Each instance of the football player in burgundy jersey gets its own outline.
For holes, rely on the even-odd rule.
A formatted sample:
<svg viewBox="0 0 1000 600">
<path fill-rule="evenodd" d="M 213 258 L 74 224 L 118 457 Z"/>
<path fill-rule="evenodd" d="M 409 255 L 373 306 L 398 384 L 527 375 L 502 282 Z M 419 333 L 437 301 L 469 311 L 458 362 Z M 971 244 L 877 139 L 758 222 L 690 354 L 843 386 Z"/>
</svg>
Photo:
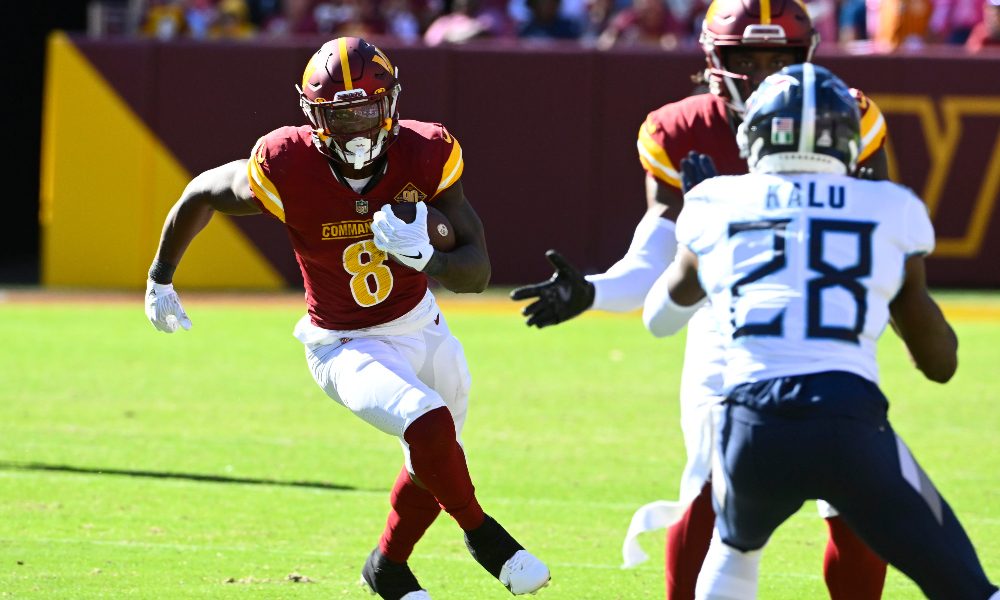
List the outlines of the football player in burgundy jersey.
<svg viewBox="0 0 1000 600">
<path fill-rule="evenodd" d="M 638 309 L 657 276 L 665 270 L 676 252 L 675 221 L 683 205 L 679 162 L 691 151 L 710 156 L 722 176 L 747 173 L 747 164 L 736 143 L 735 132 L 742 119 L 745 100 L 766 77 L 788 65 L 811 60 L 819 37 L 801 0 L 714 0 L 707 11 L 700 40 L 708 62 L 703 77 L 710 91 L 667 104 L 649 114 L 639 130 L 637 145 L 640 161 L 646 173 L 647 212 L 638 225 L 626 255 L 603 274 L 583 276 L 554 249 L 546 253 L 556 270 L 550 280 L 513 290 L 513 300 L 533 299 L 523 310 L 529 326 L 543 327 L 558 324 L 592 308 L 620 312 Z M 626 566 L 646 558 L 634 541 L 638 532 L 667 526 L 665 578 L 668 600 L 691 600 L 694 596 L 696 579 L 709 545 L 714 521 L 709 485 L 712 407 L 721 399 L 722 341 L 706 309 L 690 321 L 681 387 L 681 419 L 688 456 L 678 503 L 656 502 L 637 511 L 623 549 Z M 860 541 L 827 504 L 820 502 L 820 513 L 827 518 L 830 535 L 824 559 L 824 577 L 833 600 L 860 600 L 881 597 L 886 564 Z M 858 167 L 870 178 L 886 179 L 888 174 L 883 144 L 887 129 L 878 107 L 857 90 L 852 90 L 861 112 L 862 144 Z"/>
<path fill-rule="evenodd" d="M 309 125 L 281 127 L 259 138 L 248 159 L 234 161 L 200 174 L 189 183 L 167 217 L 147 285 L 146 314 L 156 328 L 167 333 L 192 327 L 171 282 L 186 247 L 216 212 L 237 216 L 263 213 L 284 223 L 304 280 L 307 312 L 295 327 L 295 335 L 303 344 L 312 376 L 327 395 L 376 428 L 401 440 L 405 459 L 390 495 L 391 508 L 383 534 L 362 568 L 362 578 L 371 591 L 388 600 L 419 600 L 429 598 L 407 565 L 409 555 L 442 508 L 459 523 L 472 556 L 515 595 L 533 593 L 549 582 L 549 570 L 479 506 L 459 438 L 466 415 L 470 377 L 461 344 L 450 332 L 428 287 L 428 275 L 453 292 L 482 292 L 491 274 L 482 223 L 464 195 L 461 179 L 464 163 L 460 143 L 440 124 L 399 119 L 397 102 L 400 91 L 398 72 L 386 54 L 361 38 L 343 37 L 324 43 L 305 67 L 298 98 Z M 451 252 L 436 251 L 427 237 L 427 203 L 446 215 L 455 230 L 456 246 Z M 393 215 L 393 204 L 416 201 L 416 218 L 409 224 Z"/>
</svg>

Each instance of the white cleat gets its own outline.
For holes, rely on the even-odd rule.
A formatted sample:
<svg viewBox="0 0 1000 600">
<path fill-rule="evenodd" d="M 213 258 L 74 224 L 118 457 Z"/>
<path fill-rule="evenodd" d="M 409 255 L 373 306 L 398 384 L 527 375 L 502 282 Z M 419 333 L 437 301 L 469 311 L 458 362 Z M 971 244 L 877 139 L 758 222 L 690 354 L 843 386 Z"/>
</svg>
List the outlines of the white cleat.
<svg viewBox="0 0 1000 600">
<path fill-rule="evenodd" d="M 532 554 L 522 548 L 503 564 L 498 579 L 513 595 L 534 594 L 542 588 L 548 585 L 551 578 L 549 568 Z"/>
</svg>

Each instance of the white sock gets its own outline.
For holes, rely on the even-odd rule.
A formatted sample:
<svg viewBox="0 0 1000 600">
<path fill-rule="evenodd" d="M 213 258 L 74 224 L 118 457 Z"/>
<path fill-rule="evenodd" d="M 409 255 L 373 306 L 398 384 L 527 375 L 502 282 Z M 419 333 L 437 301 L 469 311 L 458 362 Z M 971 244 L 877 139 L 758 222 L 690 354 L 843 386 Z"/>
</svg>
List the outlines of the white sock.
<svg viewBox="0 0 1000 600">
<path fill-rule="evenodd" d="M 716 530 L 699 575 L 696 586 L 696 600 L 754 600 L 757 595 L 758 575 L 763 549 L 746 552 L 742 552 L 723 543 Z"/>
</svg>

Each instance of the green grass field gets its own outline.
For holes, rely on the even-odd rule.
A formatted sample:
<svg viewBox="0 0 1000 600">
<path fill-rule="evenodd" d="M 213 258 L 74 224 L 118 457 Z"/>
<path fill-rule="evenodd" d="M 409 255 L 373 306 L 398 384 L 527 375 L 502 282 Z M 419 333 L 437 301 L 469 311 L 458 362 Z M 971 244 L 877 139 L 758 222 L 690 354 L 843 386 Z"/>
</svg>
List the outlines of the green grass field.
<svg viewBox="0 0 1000 600">
<path fill-rule="evenodd" d="M 291 328 L 304 308 L 294 298 L 254 305 L 193 295 L 185 301 L 195 329 L 170 336 L 155 332 L 144 318 L 139 292 L 131 303 L 108 299 L 47 301 L 10 293 L 0 311 L 0 597 L 60 599 L 111 598 L 369 598 L 356 584 L 362 563 L 379 537 L 388 507 L 387 493 L 402 461 L 398 445 L 328 399 L 312 381 Z M 653 558 L 636 569 L 621 570 L 620 546 L 633 510 L 649 500 L 675 498 L 684 455 L 678 422 L 677 392 L 683 339 L 657 340 L 646 334 L 637 315 L 589 315 L 561 327 L 540 331 L 524 328 L 513 302 L 466 303 L 443 299 L 452 330 L 463 340 L 473 373 L 473 396 L 464 439 L 481 504 L 552 568 L 553 581 L 539 599 L 662 599 L 663 535 L 647 534 L 641 542 Z M 960 370 L 954 381 L 943 387 L 923 380 L 890 333 L 879 354 L 893 422 L 964 524 L 988 573 L 1000 579 L 1000 423 L 996 387 L 1000 348 L 1000 295 L 941 294 L 960 336 Z M 775 534 L 762 564 L 761 599 L 825 598 L 820 568 L 827 530 L 810 502 Z M 444 514 L 417 548 L 410 565 L 438 600 L 504 599 L 511 595 L 467 555 L 458 527 Z M 920 598 L 917 588 L 897 572 L 890 571 L 884 598 Z"/>
</svg>

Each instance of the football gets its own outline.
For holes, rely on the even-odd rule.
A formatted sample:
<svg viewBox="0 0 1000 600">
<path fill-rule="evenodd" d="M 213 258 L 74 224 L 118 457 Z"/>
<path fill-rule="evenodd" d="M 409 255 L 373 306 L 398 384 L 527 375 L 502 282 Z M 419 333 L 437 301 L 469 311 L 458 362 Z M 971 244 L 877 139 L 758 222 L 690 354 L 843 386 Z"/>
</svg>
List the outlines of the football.
<svg viewBox="0 0 1000 600">
<path fill-rule="evenodd" d="M 454 230 L 448 218 L 439 210 L 428 204 L 427 226 L 430 243 L 436 250 L 446 252 L 450 251 L 454 248 L 456 241 Z M 393 215 L 407 223 L 412 223 L 416 214 L 416 205 L 412 203 L 399 203 L 392 206 Z"/>
</svg>

